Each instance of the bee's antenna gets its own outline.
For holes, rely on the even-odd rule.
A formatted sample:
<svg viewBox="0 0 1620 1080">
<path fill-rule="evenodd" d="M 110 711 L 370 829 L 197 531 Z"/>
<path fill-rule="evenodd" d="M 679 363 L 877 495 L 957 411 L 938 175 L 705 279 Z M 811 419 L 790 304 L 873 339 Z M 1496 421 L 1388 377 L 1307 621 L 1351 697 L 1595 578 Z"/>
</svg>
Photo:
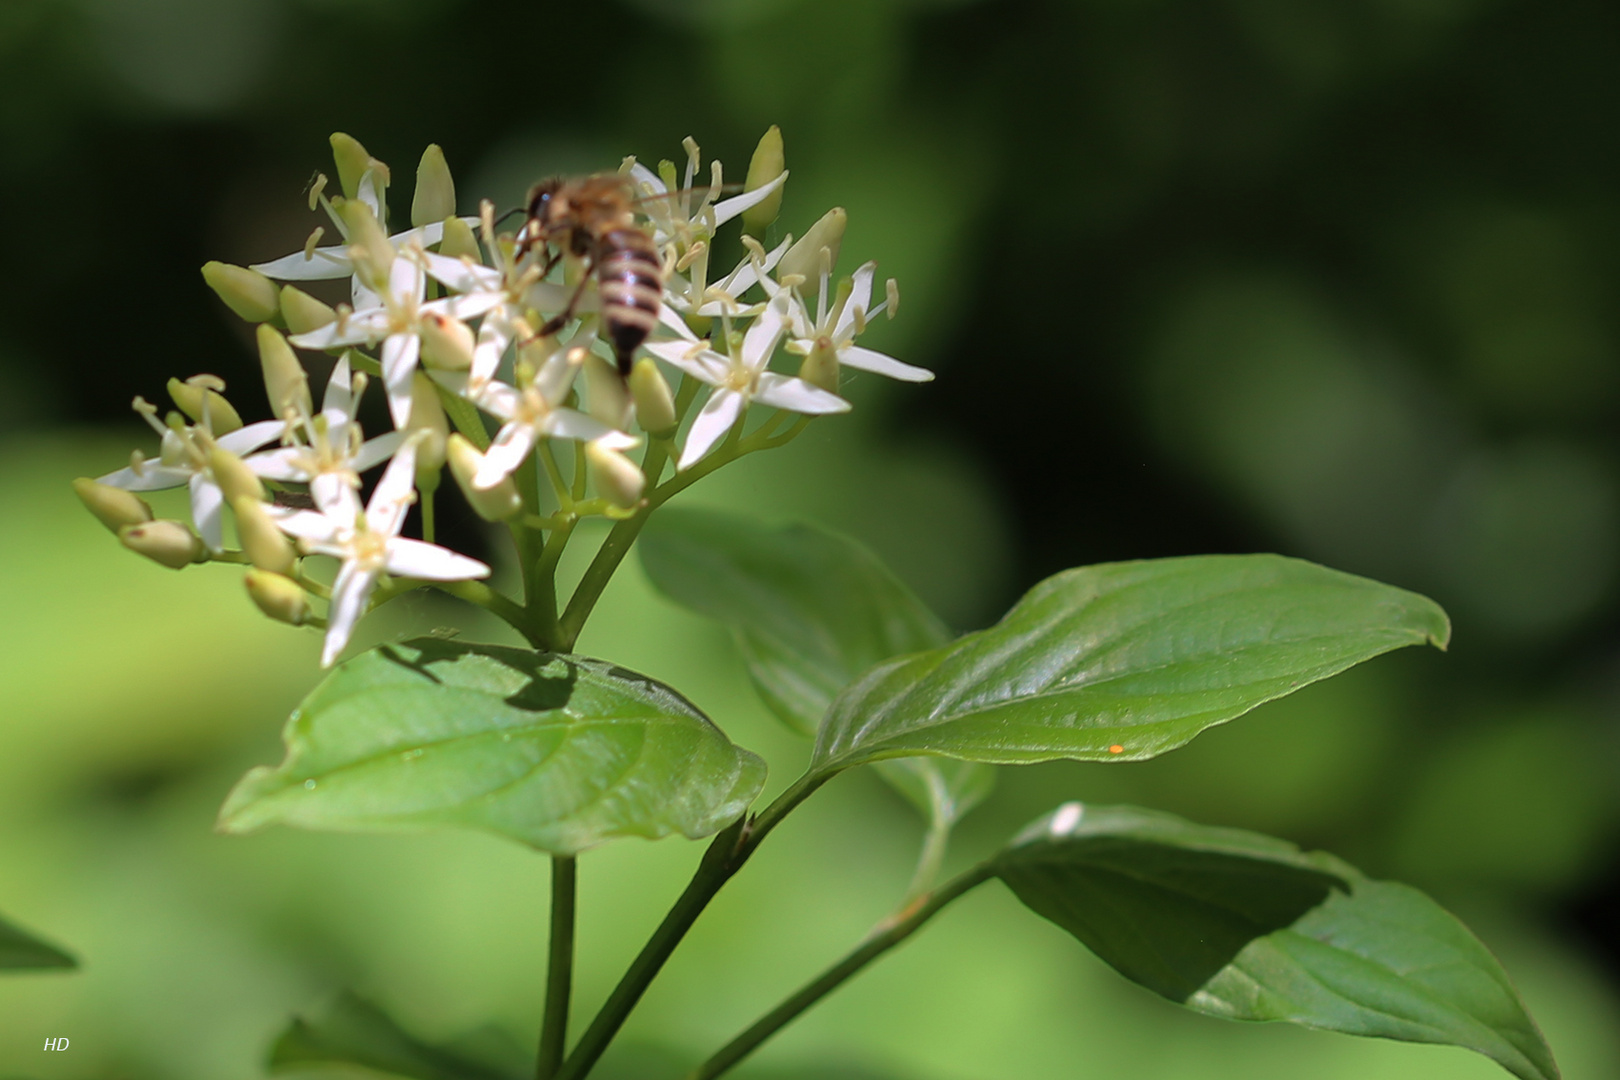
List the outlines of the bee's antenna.
<svg viewBox="0 0 1620 1080">
<path fill-rule="evenodd" d="M 526 212 L 523 207 L 516 207 L 499 216 L 493 223 L 494 227 L 498 227 L 501 223 L 515 215 Z"/>
</svg>

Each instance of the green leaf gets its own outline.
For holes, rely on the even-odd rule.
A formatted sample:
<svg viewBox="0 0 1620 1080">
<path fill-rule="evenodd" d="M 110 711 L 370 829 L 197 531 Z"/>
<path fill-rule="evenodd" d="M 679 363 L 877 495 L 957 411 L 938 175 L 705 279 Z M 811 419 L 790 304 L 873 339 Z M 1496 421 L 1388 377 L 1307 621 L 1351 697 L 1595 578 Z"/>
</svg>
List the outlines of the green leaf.
<svg viewBox="0 0 1620 1080">
<path fill-rule="evenodd" d="M 416 1080 L 520 1080 L 525 1071 L 509 1060 L 498 1066 L 454 1049 L 431 1045 L 413 1037 L 375 1005 L 345 990 L 322 1015 L 312 1021 L 296 1017 L 272 1045 L 267 1064 L 272 1073 L 335 1065 L 355 1066 L 385 1075 Z M 510 1048 L 501 1055 L 506 1058 L 512 1057 Z"/>
<path fill-rule="evenodd" d="M 77 968 L 77 962 L 71 955 L 27 933 L 0 917 L 0 970 L 40 970 Z"/>
<path fill-rule="evenodd" d="M 1422 596 L 1294 559 L 1257 555 L 1193 557 L 1101 565 L 1062 572 L 1037 585 L 995 626 L 935 649 L 879 664 L 837 697 L 820 732 L 811 767 L 826 773 L 871 760 L 924 753 L 992 763 L 1028 763 L 1055 759 L 1142 760 L 1179 747 L 1205 729 L 1391 649 L 1428 642 L 1445 647 L 1450 628 L 1443 610 Z"/>
<path fill-rule="evenodd" d="M 865 547 L 848 538 L 806 523 L 772 527 L 748 517 L 700 508 L 666 507 L 650 520 L 638 543 L 643 567 L 654 586 L 677 603 L 731 628 L 757 690 L 776 716 L 803 734 L 814 734 L 833 698 L 861 672 L 892 657 L 945 644 L 950 634 L 942 622 Z"/>
<path fill-rule="evenodd" d="M 643 566 L 653 585 L 677 603 L 726 625 L 732 632 L 753 684 L 769 708 L 793 730 L 813 735 L 834 698 L 862 672 L 891 657 L 944 645 L 950 634 L 941 620 L 866 547 L 847 537 L 806 523 L 772 527 L 745 516 L 701 508 L 667 507 L 651 520 L 638 542 Z M 994 772 L 979 765 L 913 758 L 884 765 L 878 772 L 926 818 L 946 829 L 980 803 L 994 787 Z"/>
<path fill-rule="evenodd" d="M 322 829 L 378 829 L 455 826 L 485 829 L 552 853 L 571 854 L 615 837 L 711 836 L 742 815 L 762 787 L 766 767 L 757 756 L 732 744 L 696 707 L 664 684 L 614 665 L 582 657 L 425 638 L 372 650 L 338 667 L 296 709 L 283 732 L 288 754 L 280 767 L 252 769 L 231 793 L 220 815 L 223 828 L 240 832 L 275 823 Z"/>
<path fill-rule="evenodd" d="M 1237 830 L 1205 827 L 1150 810 L 1070 804 L 1033 826 L 993 861 L 998 875 L 1027 906 L 1072 934 L 1125 976 L 1196 1011 L 1235 1020 L 1279 1020 L 1357 1035 L 1461 1046 L 1486 1055 L 1523 1080 L 1556 1080 L 1559 1074 L 1549 1049 L 1499 963 L 1463 925 L 1422 892 L 1398 883 L 1374 881 L 1329 854 L 1302 852 L 1281 840 Z"/>
</svg>

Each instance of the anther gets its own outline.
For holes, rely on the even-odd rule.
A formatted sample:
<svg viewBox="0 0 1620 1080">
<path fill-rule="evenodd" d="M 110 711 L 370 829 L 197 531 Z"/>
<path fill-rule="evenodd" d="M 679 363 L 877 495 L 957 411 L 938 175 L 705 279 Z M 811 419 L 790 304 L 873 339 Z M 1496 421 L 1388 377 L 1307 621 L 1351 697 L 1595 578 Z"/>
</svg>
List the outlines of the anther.
<svg viewBox="0 0 1620 1080">
<path fill-rule="evenodd" d="M 308 207 L 311 211 L 315 210 L 321 200 L 322 194 L 328 182 L 328 177 L 323 173 L 317 173 L 315 178 L 309 190 L 308 199 Z"/>
<path fill-rule="evenodd" d="M 316 226 L 306 240 L 303 250 L 304 257 L 306 261 L 312 260 L 315 249 L 325 232 L 325 226 Z"/>
</svg>

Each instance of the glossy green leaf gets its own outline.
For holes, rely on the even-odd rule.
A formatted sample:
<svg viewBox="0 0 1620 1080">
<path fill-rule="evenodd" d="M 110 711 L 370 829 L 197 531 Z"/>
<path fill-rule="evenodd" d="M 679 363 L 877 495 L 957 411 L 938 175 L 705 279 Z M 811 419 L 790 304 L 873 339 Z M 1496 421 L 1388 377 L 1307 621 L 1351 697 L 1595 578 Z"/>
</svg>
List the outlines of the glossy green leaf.
<svg viewBox="0 0 1620 1080">
<path fill-rule="evenodd" d="M 272 1045 L 267 1064 L 273 1074 L 325 1066 L 352 1066 L 388 1076 L 425 1080 L 526 1080 L 526 1072 L 515 1059 L 515 1045 L 492 1048 L 498 1064 L 490 1063 L 491 1054 L 474 1055 L 459 1047 L 435 1046 L 414 1038 L 375 1005 L 345 990 L 324 1013 L 313 1019 L 295 1018 Z"/>
<path fill-rule="evenodd" d="M 654 586 L 674 601 L 729 627 L 755 687 L 769 708 L 793 730 L 813 735 L 835 696 L 867 668 L 898 655 L 941 646 L 950 639 L 946 626 L 868 548 L 845 536 L 806 523 L 772 527 L 746 516 L 700 508 L 668 507 L 652 519 L 638 542 L 643 566 Z M 878 772 L 929 820 L 947 829 L 985 798 L 994 786 L 994 772 L 976 764 L 915 757 L 884 764 Z"/>
<path fill-rule="evenodd" d="M 1062 572 L 1034 587 L 999 624 L 944 646 L 882 663 L 862 676 L 833 702 L 816 744 L 814 766 L 826 772 L 877 759 L 925 753 L 993 763 L 1028 763 L 1054 759 L 1141 760 L 1182 746 L 1203 730 L 1391 649 L 1428 642 L 1444 647 L 1450 630 L 1444 611 L 1423 596 L 1294 559 L 1256 555 L 1193 557 L 1101 565 Z"/>
<path fill-rule="evenodd" d="M 1350 1034 L 1462 1046 L 1488 1056 L 1523 1080 L 1554 1080 L 1559 1074 L 1549 1049 L 1497 960 L 1462 924 L 1420 891 L 1397 883 L 1372 881 L 1338 859 L 1253 833 L 1196 825 L 1166 814 L 1129 807 L 1099 807 L 1070 803 L 1031 828 L 995 860 L 996 872 L 1026 905 L 1069 932 L 1126 977 L 1197 1011 L 1237 1020 L 1280 1020 Z"/>
<path fill-rule="evenodd" d="M 338 666 L 295 711 L 283 733 L 288 755 L 279 767 L 254 769 L 238 784 L 221 812 L 222 827 L 237 832 L 277 823 L 320 829 L 379 829 L 448 826 L 479 828 L 511 837 L 548 852 L 570 854 L 615 837 L 708 836 L 740 817 L 760 791 L 766 770 L 760 758 L 735 746 L 683 696 L 644 675 L 584 657 L 419 638 L 401 645 L 380 647 Z"/>
<path fill-rule="evenodd" d="M 77 968 L 77 962 L 71 955 L 27 933 L 0 917 L 0 970 L 44 970 Z"/>
</svg>

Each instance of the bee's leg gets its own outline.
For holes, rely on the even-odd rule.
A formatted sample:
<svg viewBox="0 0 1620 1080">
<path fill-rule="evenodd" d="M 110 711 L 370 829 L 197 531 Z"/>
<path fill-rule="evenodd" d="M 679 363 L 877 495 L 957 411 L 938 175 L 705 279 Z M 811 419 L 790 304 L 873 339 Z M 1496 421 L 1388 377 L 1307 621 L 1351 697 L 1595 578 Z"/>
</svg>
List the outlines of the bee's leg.
<svg viewBox="0 0 1620 1080">
<path fill-rule="evenodd" d="M 592 276 L 588 267 L 586 272 L 582 277 L 564 309 L 556 315 L 549 319 L 534 333 L 518 342 L 519 347 L 525 346 L 534 340 L 552 335 L 562 328 L 573 316 L 584 291 L 589 284 Z"/>
</svg>

